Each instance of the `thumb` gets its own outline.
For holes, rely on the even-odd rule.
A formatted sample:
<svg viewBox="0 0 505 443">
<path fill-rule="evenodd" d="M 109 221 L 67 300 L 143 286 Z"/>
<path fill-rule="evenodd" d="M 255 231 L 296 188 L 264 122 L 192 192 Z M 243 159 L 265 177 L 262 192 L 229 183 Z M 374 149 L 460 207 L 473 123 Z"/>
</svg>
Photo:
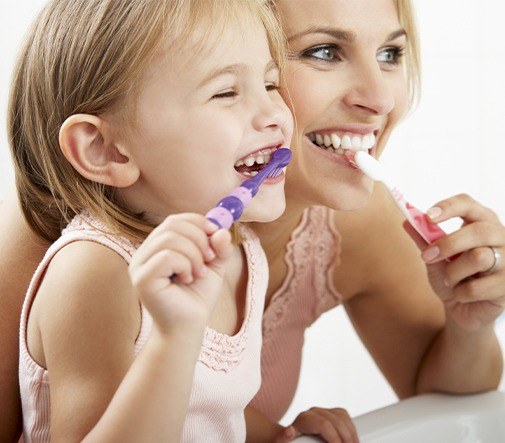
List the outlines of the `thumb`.
<svg viewBox="0 0 505 443">
<path fill-rule="evenodd" d="M 428 245 L 426 242 L 420 235 L 411 225 L 408 221 L 404 221 L 403 224 L 403 228 L 415 243 L 420 250 L 422 251 L 428 247 Z"/>
<path fill-rule="evenodd" d="M 291 441 L 302 435 L 300 431 L 292 425 L 290 425 L 282 430 L 276 440 L 276 443 L 286 443 Z"/>
<path fill-rule="evenodd" d="M 228 260 L 232 255 L 233 251 L 233 247 L 231 234 L 228 230 L 224 229 L 220 229 L 210 236 L 210 244 L 215 253 L 216 257 L 215 259 L 207 263 L 208 266 L 220 275 L 224 276 L 224 273 Z"/>
</svg>

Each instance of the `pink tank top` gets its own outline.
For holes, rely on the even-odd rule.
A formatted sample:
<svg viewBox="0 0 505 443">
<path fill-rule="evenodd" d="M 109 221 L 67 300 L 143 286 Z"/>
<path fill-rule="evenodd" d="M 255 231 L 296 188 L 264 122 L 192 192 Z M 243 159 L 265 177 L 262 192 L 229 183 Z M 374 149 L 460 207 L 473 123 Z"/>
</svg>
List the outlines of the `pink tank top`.
<svg viewBox="0 0 505 443">
<path fill-rule="evenodd" d="M 184 427 L 182 442 L 218 441 L 223 442 L 236 442 L 245 441 L 246 431 L 243 411 L 260 387 L 261 323 L 268 277 L 266 258 L 257 238 L 249 228 L 241 226 L 241 233 L 244 239 L 243 244 L 248 266 L 248 279 L 244 320 L 240 331 L 232 337 L 207 327 L 195 372 L 189 408 Z M 128 263 L 137 246 L 125 239 L 105 235 L 102 231 L 106 228 L 88 215 L 83 214 L 74 219 L 48 251 L 32 279 L 22 310 L 20 333 L 20 351 L 19 374 L 24 426 L 23 435 L 25 443 L 50 441 L 50 374 L 33 360 L 27 349 L 26 330 L 29 311 L 48 265 L 57 252 L 70 243 L 77 241 L 91 241 L 99 243 L 115 251 Z M 152 327 L 152 319 L 145 309 L 141 308 L 142 319 L 139 334 L 135 344 L 135 355 L 139 352 L 145 344 Z"/>
<path fill-rule="evenodd" d="M 262 381 L 260 390 L 251 405 L 262 412 L 272 420 L 278 422 L 287 410 L 295 394 L 300 373 L 301 359 L 305 330 L 325 312 L 341 303 L 342 298 L 333 285 L 332 274 L 334 267 L 338 265 L 340 257 L 340 236 L 333 226 L 331 211 L 327 207 L 315 206 L 305 210 L 300 224 L 293 232 L 286 248 L 285 259 L 288 269 L 286 278 L 279 289 L 273 295 L 263 317 L 263 344 L 261 358 Z"/>
</svg>

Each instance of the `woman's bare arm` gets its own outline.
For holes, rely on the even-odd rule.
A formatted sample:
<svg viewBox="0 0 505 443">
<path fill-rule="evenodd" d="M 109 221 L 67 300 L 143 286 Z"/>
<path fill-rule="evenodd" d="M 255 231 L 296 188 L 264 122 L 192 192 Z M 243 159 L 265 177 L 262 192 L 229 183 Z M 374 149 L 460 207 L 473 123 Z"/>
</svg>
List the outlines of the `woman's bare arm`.
<svg viewBox="0 0 505 443">
<path fill-rule="evenodd" d="M 0 441 L 16 441 L 20 434 L 22 421 L 21 416 L 18 377 L 18 337 L 20 312 L 26 290 L 36 267 L 42 258 L 48 246 L 45 241 L 37 237 L 29 228 L 23 217 L 15 192 L 13 190 L 0 205 L 0 375 Z"/>
</svg>

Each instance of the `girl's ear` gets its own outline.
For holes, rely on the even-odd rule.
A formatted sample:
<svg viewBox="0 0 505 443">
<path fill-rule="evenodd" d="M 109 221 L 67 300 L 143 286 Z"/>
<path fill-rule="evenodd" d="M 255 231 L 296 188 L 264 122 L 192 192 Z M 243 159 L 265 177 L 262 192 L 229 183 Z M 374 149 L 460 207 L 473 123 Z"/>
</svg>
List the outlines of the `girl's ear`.
<svg viewBox="0 0 505 443">
<path fill-rule="evenodd" d="M 68 118 L 61 127 L 59 135 L 60 148 L 67 159 L 80 174 L 91 181 L 119 188 L 123 188 L 133 185 L 139 178 L 140 172 L 137 166 L 127 151 L 116 144 L 108 123 L 99 117 L 86 114 L 76 114 Z"/>
</svg>

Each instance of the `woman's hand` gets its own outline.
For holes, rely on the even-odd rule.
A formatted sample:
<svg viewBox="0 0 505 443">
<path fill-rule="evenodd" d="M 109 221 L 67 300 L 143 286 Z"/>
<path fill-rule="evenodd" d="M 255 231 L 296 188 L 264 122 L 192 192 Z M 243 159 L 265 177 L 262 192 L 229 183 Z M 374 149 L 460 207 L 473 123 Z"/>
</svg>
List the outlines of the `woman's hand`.
<svg viewBox="0 0 505 443">
<path fill-rule="evenodd" d="M 129 272 L 132 283 L 141 301 L 150 313 L 156 326 L 162 333 L 172 331 L 176 328 L 192 328 L 206 325 L 221 292 L 226 264 L 233 251 L 230 232 L 226 230 L 218 230 L 216 226 L 199 214 L 180 214 L 170 216 L 151 233 L 135 253 L 129 267 Z"/>
<path fill-rule="evenodd" d="M 341 408 L 327 409 L 314 407 L 298 415 L 292 424 L 284 429 L 276 440 L 276 443 L 282 443 L 289 442 L 302 435 L 312 435 L 320 437 L 324 441 L 331 443 L 358 443 L 359 441 L 356 429 L 347 411 Z"/>
<path fill-rule="evenodd" d="M 430 246 L 422 245 L 409 228 L 408 230 L 423 250 L 422 257 L 427 264 L 430 283 L 446 307 L 447 314 L 463 329 L 473 331 L 490 325 L 503 312 L 505 305 L 505 265 L 500 258 L 505 252 L 505 228 L 493 211 L 483 206 L 467 195 L 461 194 L 438 203 L 427 212 L 433 222 L 439 223 L 454 217 L 460 217 L 463 221 L 462 228 L 438 240 Z"/>
</svg>

